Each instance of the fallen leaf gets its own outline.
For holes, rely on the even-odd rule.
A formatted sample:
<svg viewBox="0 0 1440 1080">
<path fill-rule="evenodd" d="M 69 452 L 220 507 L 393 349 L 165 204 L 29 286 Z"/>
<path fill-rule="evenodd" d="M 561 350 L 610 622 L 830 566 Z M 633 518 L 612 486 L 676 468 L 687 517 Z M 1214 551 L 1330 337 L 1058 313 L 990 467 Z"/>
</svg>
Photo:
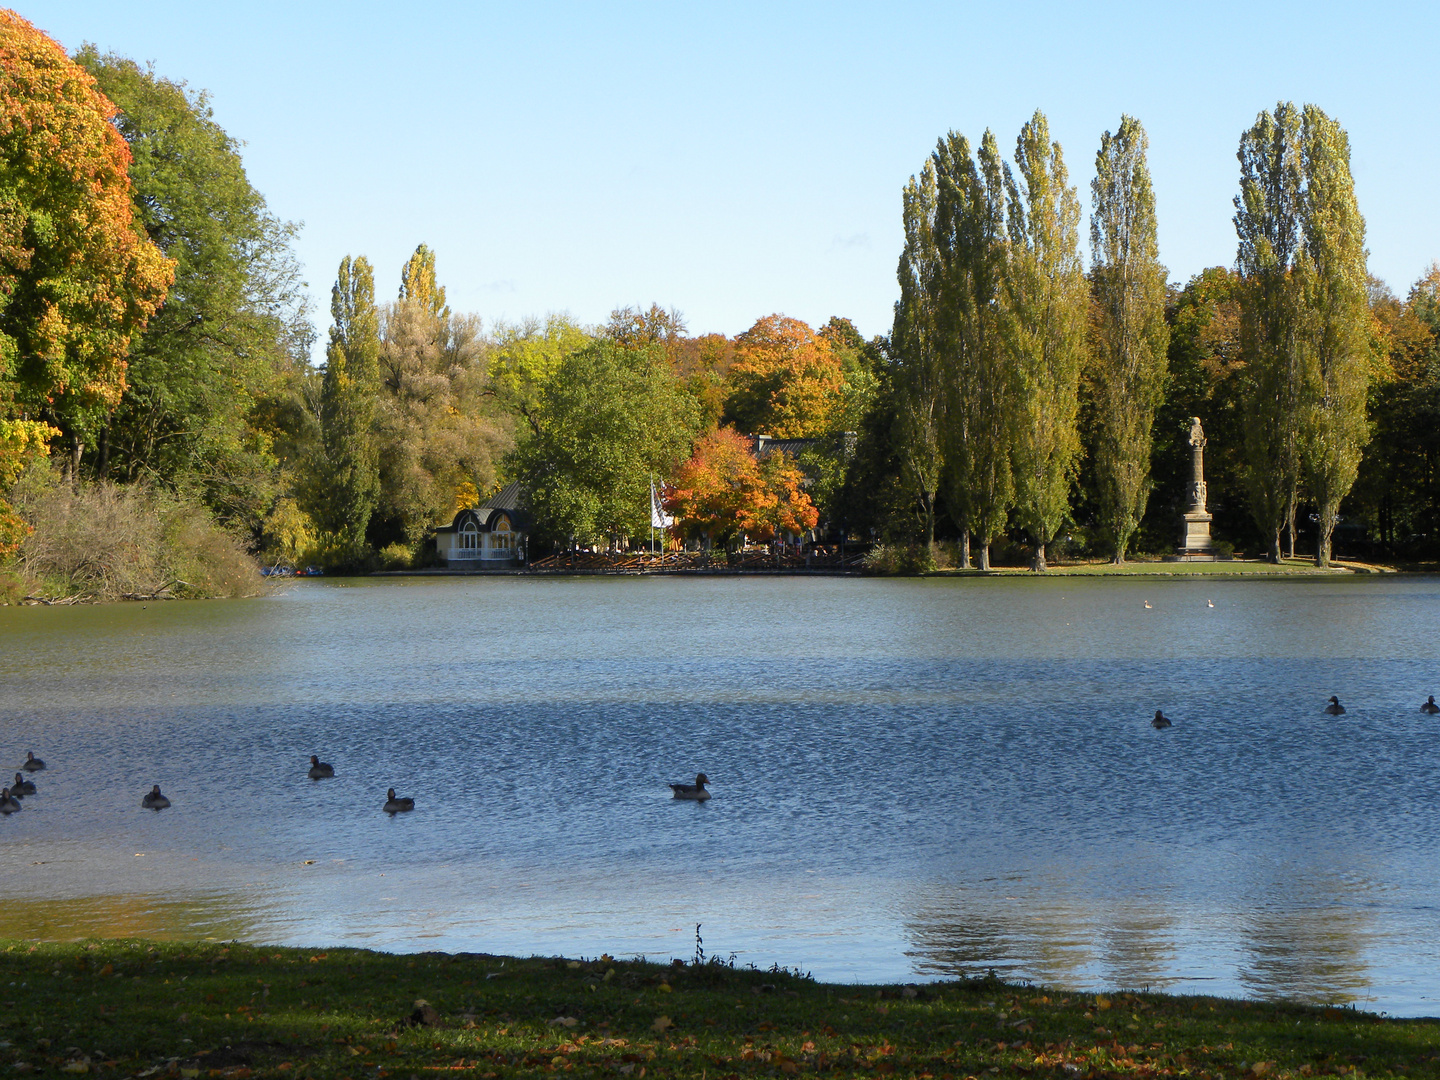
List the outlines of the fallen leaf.
<svg viewBox="0 0 1440 1080">
<path fill-rule="evenodd" d="M 663 1032 L 674 1025 L 669 1017 L 663 1015 L 658 1017 L 653 1021 L 651 1026 L 652 1030 L 658 1033 Z"/>
<path fill-rule="evenodd" d="M 563 1027 L 568 1029 L 573 1028 L 578 1025 L 578 1021 L 575 1017 L 565 1016 L 559 1016 L 548 1021 L 548 1026 L 554 1026 Z"/>
</svg>

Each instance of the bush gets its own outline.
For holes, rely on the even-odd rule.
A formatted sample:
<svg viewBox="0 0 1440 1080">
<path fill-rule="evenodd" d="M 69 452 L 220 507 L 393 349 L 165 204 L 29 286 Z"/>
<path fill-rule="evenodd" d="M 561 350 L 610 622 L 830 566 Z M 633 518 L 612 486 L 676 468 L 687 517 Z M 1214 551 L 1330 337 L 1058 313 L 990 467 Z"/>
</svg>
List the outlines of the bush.
<svg viewBox="0 0 1440 1080">
<path fill-rule="evenodd" d="M 936 569 L 936 555 L 932 548 L 923 544 L 880 544 L 873 548 L 863 559 L 862 566 L 867 573 L 882 575 L 915 575 L 927 573 Z"/>
<path fill-rule="evenodd" d="M 392 543 L 381 549 L 379 553 L 380 565 L 382 569 L 391 570 L 411 569 L 415 564 L 415 558 L 410 546 L 403 543 Z"/>
<path fill-rule="evenodd" d="M 121 486 L 105 482 L 74 486 L 57 482 L 47 464 L 33 466 L 10 493 L 18 513 L 33 530 L 20 546 L 11 575 L 21 578 L 26 593 L 103 600 L 145 597 L 233 597 L 255 595 L 265 590 L 256 563 L 237 538 L 222 529 L 198 500 L 145 484 Z"/>
</svg>

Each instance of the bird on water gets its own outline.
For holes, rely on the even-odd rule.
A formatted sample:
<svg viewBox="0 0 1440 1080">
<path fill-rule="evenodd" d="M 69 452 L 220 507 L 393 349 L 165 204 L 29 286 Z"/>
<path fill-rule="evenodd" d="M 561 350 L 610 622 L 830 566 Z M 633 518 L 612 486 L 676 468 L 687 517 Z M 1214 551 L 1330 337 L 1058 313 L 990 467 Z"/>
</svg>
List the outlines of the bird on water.
<svg viewBox="0 0 1440 1080">
<path fill-rule="evenodd" d="M 13 783 L 10 788 L 12 794 L 18 797 L 26 795 L 32 795 L 36 793 L 36 787 L 33 781 L 25 779 L 21 773 L 17 772 Z"/>
<path fill-rule="evenodd" d="M 1346 712 L 1345 708 L 1341 705 L 1337 696 L 1332 696 L 1329 700 L 1330 704 L 1326 706 L 1324 713 L 1331 715 L 1341 715 Z"/>
<path fill-rule="evenodd" d="M 1143 603 L 1144 608 L 1148 610 L 1153 608 L 1151 604 L 1147 599 Z"/>
<path fill-rule="evenodd" d="M 8 788 L 0 788 L 0 814 L 7 815 L 20 811 L 22 808 L 18 799 L 14 797 L 10 789 Z"/>
<path fill-rule="evenodd" d="M 712 797 L 706 788 L 708 777 L 703 773 L 698 773 L 694 784 L 673 783 L 669 785 L 672 789 L 674 799 L 697 801 L 705 801 Z"/>
<path fill-rule="evenodd" d="M 383 807 L 384 811 L 393 815 L 399 812 L 410 811 L 414 809 L 415 802 L 413 798 L 407 797 L 397 797 L 394 787 L 387 790 L 387 800 Z"/>
<path fill-rule="evenodd" d="M 27 753 L 27 758 L 21 767 L 26 771 L 37 771 L 45 769 L 46 765 L 44 761 L 35 757 L 32 750 Z"/>
<path fill-rule="evenodd" d="M 1172 721 L 1163 715 L 1163 711 L 1157 710 L 1151 723 L 1152 727 L 1158 730 L 1168 728 L 1172 726 Z"/>
<path fill-rule="evenodd" d="M 157 784 L 152 787 L 151 791 L 145 794 L 142 799 L 142 808 L 157 810 L 168 808 L 171 804 L 169 799 L 161 793 L 161 787 Z"/>
<path fill-rule="evenodd" d="M 1436 704 L 1434 695 L 1430 695 L 1427 700 L 1420 708 L 1422 712 L 1433 715 L 1440 714 L 1440 705 Z"/>
<path fill-rule="evenodd" d="M 312 754 L 310 757 L 311 766 L 308 772 L 309 778 L 316 780 L 324 778 L 333 778 L 334 774 L 334 770 L 332 765 L 328 763 L 320 762 L 317 756 Z"/>
</svg>

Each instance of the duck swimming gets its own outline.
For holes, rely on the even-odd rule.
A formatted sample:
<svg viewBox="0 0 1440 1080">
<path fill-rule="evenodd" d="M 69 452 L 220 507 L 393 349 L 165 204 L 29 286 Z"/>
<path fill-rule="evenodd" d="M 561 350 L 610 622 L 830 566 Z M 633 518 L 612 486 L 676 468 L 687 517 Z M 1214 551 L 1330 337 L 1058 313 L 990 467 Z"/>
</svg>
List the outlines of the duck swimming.
<svg viewBox="0 0 1440 1080">
<path fill-rule="evenodd" d="M 1430 695 L 1427 700 L 1420 708 L 1422 712 L 1429 714 L 1435 714 L 1440 713 L 1440 705 L 1436 704 L 1434 695 Z"/>
<path fill-rule="evenodd" d="M 1157 710 L 1155 716 L 1151 722 L 1152 727 L 1158 730 L 1168 728 L 1172 726 L 1172 721 L 1164 716 L 1162 710 Z"/>
<path fill-rule="evenodd" d="M 22 808 L 20 803 L 13 795 L 10 789 L 8 788 L 0 788 L 0 814 L 7 815 L 20 811 Z"/>
<path fill-rule="evenodd" d="M 387 792 L 387 800 L 382 810 L 391 814 L 413 810 L 415 805 L 414 799 L 409 797 L 397 797 L 395 789 L 390 787 Z"/>
<path fill-rule="evenodd" d="M 27 752 L 27 758 L 21 767 L 26 771 L 36 771 L 43 770 L 47 767 L 44 761 L 35 757 L 33 752 Z"/>
<path fill-rule="evenodd" d="M 697 801 L 705 801 L 711 798 L 711 794 L 705 788 L 709 778 L 703 773 L 698 773 L 694 785 L 673 783 L 669 785 L 672 789 L 674 799 Z"/>
<path fill-rule="evenodd" d="M 309 778 L 316 780 L 324 778 L 334 778 L 334 770 L 332 764 L 320 762 L 316 755 L 311 755 L 310 758 L 311 767 L 308 772 Z"/>
<path fill-rule="evenodd" d="M 1329 700 L 1330 704 L 1326 706 L 1324 713 L 1331 715 L 1340 715 L 1345 714 L 1346 710 L 1340 703 L 1337 696 L 1332 696 Z"/>
<path fill-rule="evenodd" d="M 161 793 L 160 787 L 157 783 L 148 794 L 147 792 L 142 799 L 142 808 L 158 810 L 170 807 L 170 800 Z"/>
<path fill-rule="evenodd" d="M 25 779 L 21 773 L 17 772 L 13 783 L 10 788 L 12 795 L 18 797 L 26 795 L 34 795 L 36 792 L 36 787 L 33 782 Z"/>
</svg>

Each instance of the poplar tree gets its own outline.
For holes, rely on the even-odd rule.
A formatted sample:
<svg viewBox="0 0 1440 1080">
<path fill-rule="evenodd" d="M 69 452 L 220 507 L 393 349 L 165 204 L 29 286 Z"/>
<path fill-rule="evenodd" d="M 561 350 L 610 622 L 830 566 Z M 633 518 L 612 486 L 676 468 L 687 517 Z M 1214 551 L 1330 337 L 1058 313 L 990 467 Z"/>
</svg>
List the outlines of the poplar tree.
<svg viewBox="0 0 1440 1080">
<path fill-rule="evenodd" d="M 1294 104 L 1280 103 L 1273 113 L 1263 112 L 1242 136 L 1238 153 L 1241 169 L 1240 195 L 1234 199 L 1238 240 L 1237 268 L 1241 276 L 1241 354 L 1246 363 L 1245 423 L 1246 479 L 1255 521 L 1270 542 L 1270 562 L 1281 560 L 1281 535 L 1288 525 L 1293 553 L 1295 515 L 1301 469 L 1301 415 L 1305 397 L 1299 336 L 1301 300 L 1291 266 L 1298 249 L 1301 203 L 1300 115 Z"/>
<path fill-rule="evenodd" d="M 1098 431 L 1094 459 L 1102 528 L 1111 544 L 1112 563 L 1123 564 L 1129 542 L 1143 517 L 1151 488 L 1150 463 L 1154 417 L 1163 395 L 1170 333 L 1164 317 L 1166 270 L 1158 261 L 1155 201 L 1146 159 L 1148 140 L 1140 121 L 1124 114 L 1115 135 L 1105 131 L 1096 158 L 1096 176 L 1092 182 L 1091 279 L 1094 319 L 1090 370 Z"/>
<path fill-rule="evenodd" d="M 953 506 L 961 527 L 966 561 L 970 535 L 979 541 L 978 569 L 990 570 L 989 546 L 1003 532 L 1014 497 L 1010 434 L 1014 394 L 1003 333 L 1001 308 L 1006 256 L 1005 191 L 1009 173 L 992 132 L 986 131 L 976 155 L 965 137 L 952 132 L 941 140 L 932 158 L 937 178 L 935 241 L 939 264 L 936 307 L 946 395 L 944 450 Z"/>
<path fill-rule="evenodd" d="M 420 243 L 402 269 L 400 290 L 398 300 L 417 304 L 423 311 L 439 320 L 448 320 L 451 313 L 446 303 L 445 289 L 437 282 L 435 255 L 425 243 Z"/>
<path fill-rule="evenodd" d="M 1369 433 L 1366 412 L 1371 357 L 1363 219 L 1357 205 L 1350 168 L 1348 137 L 1342 127 L 1316 106 L 1306 104 L 1302 116 L 1301 160 L 1305 182 L 1302 206 L 1303 257 L 1296 272 L 1304 312 L 1303 335 L 1307 389 L 1303 419 L 1303 451 L 1309 487 L 1315 499 L 1318 519 L 1316 565 L 1328 568 L 1340 503 L 1352 486 Z"/>
<path fill-rule="evenodd" d="M 906 240 L 897 271 L 901 297 L 895 303 L 891 342 L 895 357 L 897 416 L 896 440 L 904 473 L 920 504 L 925 521 L 926 546 L 934 542 L 936 503 L 943 463 L 942 439 L 944 392 L 937 313 L 939 264 L 934 235 L 937 194 L 935 163 L 928 160 L 918 180 L 912 176 L 902 194 L 902 214 Z"/>
<path fill-rule="evenodd" d="M 1003 307 L 1014 392 L 1011 425 L 1017 513 L 1035 545 L 1033 570 L 1046 570 L 1046 547 L 1066 518 L 1079 450 L 1077 424 L 1079 379 L 1084 357 L 1088 297 L 1078 246 L 1079 200 L 1070 183 L 1059 142 L 1051 142 L 1046 117 L 1038 109 L 1017 138 L 1016 161 L 1018 177 L 1007 176 L 1010 254 Z"/>
<path fill-rule="evenodd" d="M 358 558 L 364 549 L 366 529 L 377 504 L 379 492 L 378 456 L 371 429 L 375 414 L 379 351 L 379 314 L 375 303 L 373 270 L 367 259 L 345 257 L 340 264 L 330 306 L 334 325 L 330 328 L 319 410 L 322 460 L 314 471 L 314 485 L 309 493 L 310 513 L 320 527 L 336 538 L 347 558 Z"/>
</svg>

